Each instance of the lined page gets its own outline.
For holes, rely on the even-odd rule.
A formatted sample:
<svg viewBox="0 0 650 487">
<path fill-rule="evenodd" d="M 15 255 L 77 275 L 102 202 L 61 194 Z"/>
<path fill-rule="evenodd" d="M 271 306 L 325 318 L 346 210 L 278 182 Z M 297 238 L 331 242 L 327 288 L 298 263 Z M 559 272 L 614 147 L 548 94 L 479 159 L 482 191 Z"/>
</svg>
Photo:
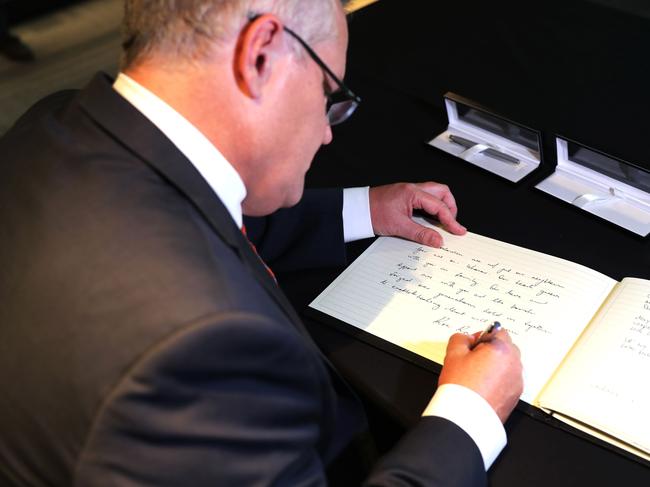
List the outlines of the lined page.
<svg viewBox="0 0 650 487">
<path fill-rule="evenodd" d="M 650 281 L 626 277 L 616 288 L 587 331 L 580 339 L 576 346 L 541 397 L 542 406 L 562 413 L 617 437 L 650 454 L 650 422 L 648 416 L 650 409 Z"/>
<path fill-rule="evenodd" d="M 396 238 L 380 237 L 309 305 L 314 308 L 434 361 L 442 364 L 449 336 L 455 332 L 472 333 L 497 320 L 508 330 L 521 350 L 525 377 L 525 389 L 522 399 L 531 403 L 615 284 L 614 280 L 595 271 L 571 262 L 471 233 L 458 237 L 437 228 L 443 234 L 445 245 L 437 249 Z"/>
</svg>

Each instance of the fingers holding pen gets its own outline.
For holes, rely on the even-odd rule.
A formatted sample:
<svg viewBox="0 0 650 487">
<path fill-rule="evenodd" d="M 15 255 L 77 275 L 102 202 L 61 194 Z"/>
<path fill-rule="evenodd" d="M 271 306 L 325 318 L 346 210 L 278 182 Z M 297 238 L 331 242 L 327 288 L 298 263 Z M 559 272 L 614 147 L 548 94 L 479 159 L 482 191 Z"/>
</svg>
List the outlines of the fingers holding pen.
<svg viewBox="0 0 650 487">
<path fill-rule="evenodd" d="M 477 344 L 478 334 L 470 335 L 458 334 L 452 335 L 449 341 L 443 368 L 439 380 L 440 385 L 448 383 L 461 385 L 473 390 L 482 396 L 496 412 L 503 423 L 516 405 L 523 390 L 522 366 L 518 347 L 513 342 L 505 327 L 491 332 L 489 339 L 485 338 Z"/>
</svg>

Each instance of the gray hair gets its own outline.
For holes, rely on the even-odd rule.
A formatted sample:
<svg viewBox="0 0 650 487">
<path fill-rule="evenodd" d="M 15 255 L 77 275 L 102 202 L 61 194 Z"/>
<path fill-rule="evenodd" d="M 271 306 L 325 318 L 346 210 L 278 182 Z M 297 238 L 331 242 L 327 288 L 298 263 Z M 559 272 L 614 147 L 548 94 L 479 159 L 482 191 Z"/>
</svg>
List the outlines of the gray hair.
<svg viewBox="0 0 650 487">
<path fill-rule="evenodd" d="M 335 0 L 125 0 L 123 31 L 123 50 L 121 64 L 123 69 L 133 65 L 151 54 L 160 53 L 166 56 L 184 59 L 200 59 L 209 53 L 213 43 L 227 40 L 238 34 L 243 26 L 247 23 L 252 15 L 270 13 L 277 15 L 284 23 L 298 33 L 309 43 L 317 43 L 336 36 L 335 12 Z M 350 0 L 340 0 L 344 7 Z"/>
</svg>

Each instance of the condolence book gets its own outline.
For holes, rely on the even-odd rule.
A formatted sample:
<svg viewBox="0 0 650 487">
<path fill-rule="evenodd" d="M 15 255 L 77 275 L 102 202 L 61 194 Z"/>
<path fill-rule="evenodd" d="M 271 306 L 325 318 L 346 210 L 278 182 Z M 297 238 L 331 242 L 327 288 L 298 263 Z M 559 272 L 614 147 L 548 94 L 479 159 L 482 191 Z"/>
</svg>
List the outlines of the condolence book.
<svg viewBox="0 0 650 487">
<path fill-rule="evenodd" d="M 498 320 L 509 332 L 521 351 L 525 385 L 522 400 L 578 428 L 650 461 L 650 386 L 650 280 L 629 277 L 618 282 L 594 270 L 566 260 L 471 233 L 459 237 L 437 229 L 444 237 L 443 247 L 437 249 L 393 237 L 380 237 L 309 305 L 313 308 L 442 365 L 448 339 L 454 332 L 473 333 Z"/>
</svg>

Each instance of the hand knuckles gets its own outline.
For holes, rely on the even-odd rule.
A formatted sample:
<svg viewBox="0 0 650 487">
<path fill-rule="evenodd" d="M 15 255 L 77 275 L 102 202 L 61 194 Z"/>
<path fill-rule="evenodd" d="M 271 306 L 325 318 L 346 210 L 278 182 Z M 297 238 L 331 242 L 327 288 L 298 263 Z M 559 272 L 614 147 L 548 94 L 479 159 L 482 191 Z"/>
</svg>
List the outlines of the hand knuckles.
<svg viewBox="0 0 650 487">
<path fill-rule="evenodd" d="M 424 243 L 428 241 L 429 239 L 428 237 L 429 233 L 426 228 L 421 228 L 417 230 L 416 229 L 414 236 L 414 240 L 417 242 Z"/>
<path fill-rule="evenodd" d="M 414 194 L 419 192 L 419 189 L 417 185 L 413 183 L 403 183 L 404 185 L 404 191 L 408 193 Z"/>
</svg>

